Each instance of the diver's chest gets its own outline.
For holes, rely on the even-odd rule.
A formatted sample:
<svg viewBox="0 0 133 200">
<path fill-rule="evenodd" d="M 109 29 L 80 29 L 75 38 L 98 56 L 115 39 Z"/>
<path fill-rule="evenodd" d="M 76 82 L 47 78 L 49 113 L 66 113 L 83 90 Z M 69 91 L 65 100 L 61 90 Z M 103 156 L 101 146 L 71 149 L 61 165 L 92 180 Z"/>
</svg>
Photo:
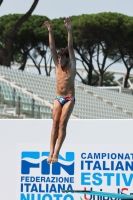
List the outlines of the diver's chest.
<svg viewBox="0 0 133 200">
<path fill-rule="evenodd" d="M 71 68 L 62 69 L 58 68 L 56 72 L 57 77 L 58 76 L 62 76 L 67 77 L 65 76 L 70 76 L 74 73 L 73 72 Z"/>
</svg>

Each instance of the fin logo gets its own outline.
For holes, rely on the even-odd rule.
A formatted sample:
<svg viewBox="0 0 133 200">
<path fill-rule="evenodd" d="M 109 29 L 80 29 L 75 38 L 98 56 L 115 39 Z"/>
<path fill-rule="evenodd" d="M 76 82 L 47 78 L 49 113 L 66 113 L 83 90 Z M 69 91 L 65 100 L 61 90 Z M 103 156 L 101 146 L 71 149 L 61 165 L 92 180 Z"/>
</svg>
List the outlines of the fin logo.
<svg viewBox="0 0 133 200">
<path fill-rule="evenodd" d="M 49 152 L 36 152 L 38 151 L 32 152 L 24 152 L 24 150 L 21 154 L 21 174 L 26 174 L 24 175 L 30 174 L 30 169 L 33 168 L 40 168 L 40 173 L 43 175 L 51 175 L 49 174 L 56 175 L 60 175 L 61 173 L 61 167 L 67 174 L 71 175 L 74 175 L 74 152 L 66 152 L 66 156 L 64 159 L 60 154 L 58 157 L 58 162 L 53 165 L 48 164 L 47 162 L 47 158 L 49 154 Z M 52 167 L 52 169 L 51 170 L 51 165 Z"/>
</svg>

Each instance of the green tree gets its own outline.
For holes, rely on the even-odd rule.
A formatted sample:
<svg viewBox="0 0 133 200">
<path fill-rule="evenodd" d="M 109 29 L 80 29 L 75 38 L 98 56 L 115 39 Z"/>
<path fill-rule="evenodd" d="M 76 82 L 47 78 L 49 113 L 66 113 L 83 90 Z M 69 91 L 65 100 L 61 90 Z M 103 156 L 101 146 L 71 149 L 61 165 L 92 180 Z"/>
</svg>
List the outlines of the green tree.
<svg viewBox="0 0 133 200">
<path fill-rule="evenodd" d="M 48 45 L 48 39 L 47 34 L 44 28 L 44 26 L 43 24 L 45 20 L 48 20 L 48 18 L 44 16 L 40 16 L 35 15 L 31 16 L 30 16 L 26 22 L 22 24 L 22 25 L 19 29 L 14 39 L 13 44 L 11 48 L 11 61 L 13 62 L 17 62 L 21 64 L 22 64 L 20 68 L 22 70 L 24 70 L 27 59 L 31 58 L 37 68 L 40 74 L 40 63 L 37 63 L 35 59 L 35 52 L 34 54 L 35 48 L 40 54 L 38 55 L 45 57 L 46 53 L 45 49 L 44 51 L 44 45 Z M 1 24 L 0 22 L 0 30 L 3 30 L 1 39 L 3 46 L 5 41 L 4 39 L 12 26 L 12 24 L 13 24 L 20 19 L 22 15 L 16 14 L 12 15 L 10 15 L 4 16 L 0 18 L 2 22 Z M 8 26 L 5 26 L 5 24 L 8 24 Z M 41 49 L 41 45 L 42 47 L 43 49 Z"/>
<path fill-rule="evenodd" d="M 124 87 L 127 88 L 128 86 L 128 81 L 130 74 L 130 73 L 133 68 L 133 18 L 128 16 L 127 21 L 125 21 L 125 26 L 123 28 L 123 32 L 122 29 L 120 35 L 119 33 L 119 38 L 118 36 L 114 36 L 114 45 L 110 52 L 109 57 L 110 59 L 114 60 L 118 57 L 121 57 L 121 59 L 120 61 L 125 65 L 126 69 L 126 74 L 124 83 Z"/>
<path fill-rule="evenodd" d="M 19 68 L 23 71 L 27 60 L 28 59 L 30 58 L 33 62 L 35 66 L 38 70 L 39 74 L 41 74 L 40 65 L 44 58 L 45 67 L 47 63 L 48 41 L 48 38 L 46 30 L 45 31 L 44 26 L 43 24 L 45 20 L 48 20 L 48 18 L 44 16 L 41 16 L 33 15 L 24 23 L 18 32 L 17 36 L 14 42 L 15 46 L 16 49 L 23 55 L 23 59 L 24 61 L 21 67 Z M 46 71 L 47 76 L 48 75 L 48 71 Z M 42 58 L 37 58 L 40 56 Z M 47 70 L 46 67 L 45 70 Z"/>
<path fill-rule="evenodd" d="M 99 78 L 99 86 L 103 86 L 103 76 L 107 69 L 112 65 L 117 62 L 121 59 L 121 55 L 117 56 L 110 64 L 107 64 L 107 60 L 109 56 L 111 49 L 113 49 L 114 45 L 114 40 L 115 38 L 120 36 L 121 32 L 124 33 L 124 32 L 128 27 L 127 23 L 128 25 L 130 18 L 130 17 L 121 14 L 115 13 L 98 13 L 100 14 L 87 15 L 83 15 L 76 17 L 72 18 L 74 19 L 73 23 L 74 41 L 74 47 L 76 51 L 79 55 L 83 64 L 84 67 L 88 74 L 88 84 L 91 85 L 92 83 L 92 72 L 94 71 L 97 73 L 94 67 L 94 61 L 96 62 L 98 70 L 100 71 L 98 72 Z M 102 59 L 100 59 L 100 55 L 102 55 Z"/>
<path fill-rule="evenodd" d="M 4 37 L 5 42 L 4 40 L 4 45 L 1 45 L 1 42 L 0 45 L 0 63 L 5 66 L 10 67 L 11 59 L 11 49 L 13 42 L 14 37 L 16 33 L 23 23 L 29 18 L 36 7 L 39 1 L 40 0 L 34 0 L 34 1 L 31 7 L 26 14 L 25 14 L 14 24 L 13 24 L 11 29 L 9 29 L 9 31 L 5 38 Z M 0 30 L 0 40 L 1 38 L 2 30 Z M 6 24 L 7 26 L 8 27 L 10 23 L 9 21 L 9 24 Z M 1 20 L 0 23 L 2 23 Z"/>
<path fill-rule="evenodd" d="M 51 23 L 54 34 L 55 44 L 57 50 L 61 48 L 63 48 L 67 47 L 68 43 L 67 42 L 67 33 L 65 25 L 64 27 L 64 22 L 65 18 L 57 18 L 59 19 L 55 19 L 51 20 Z"/>
<path fill-rule="evenodd" d="M 49 21 L 51 22 L 54 32 L 55 41 L 57 50 L 62 47 L 66 47 L 67 45 L 67 36 L 65 27 L 63 22 L 64 18 L 55 19 L 50 21 L 47 17 L 43 16 L 33 15 L 34 16 L 30 16 L 28 20 L 24 23 L 23 24 L 18 31 L 15 36 L 11 50 L 11 61 L 14 62 L 19 62 L 22 66 L 18 69 L 24 70 L 26 62 L 30 58 L 33 62 L 36 68 L 38 69 L 39 73 L 41 73 L 40 69 L 40 65 L 44 62 L 45 70 L 47 76 L 50 76 L 52 61 L 51 53 L 49 47 L 48 31 L 47 30 L 44 25 L 44 21 L 48 20 Z M 4 39 L 9 31 L 13 24 L 20 19 L 22 15 L 15 14 L 13 15 L 9 15 L 1 17 L 0 29 L 2 32 L 0 40 L 4 46 L 5 41 Z M 49 64 L 50 68 L 47 67 Z M 4 24 L 8 24 L 8 26 L 6 25 Z"/>
</svg>

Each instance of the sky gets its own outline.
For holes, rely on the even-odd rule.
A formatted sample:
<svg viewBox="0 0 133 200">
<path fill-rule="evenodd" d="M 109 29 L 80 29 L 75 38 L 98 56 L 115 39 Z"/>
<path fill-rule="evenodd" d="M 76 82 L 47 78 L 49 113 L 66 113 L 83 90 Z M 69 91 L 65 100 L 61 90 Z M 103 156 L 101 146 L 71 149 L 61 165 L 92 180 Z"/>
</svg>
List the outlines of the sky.
<svg viewBox="0 0 133 200">
<path fill-rule="evenodd" d="M 36 8 L 33 13 L 34 14 L 46 16 L 51 19 L 62 17 L 66 17 L 75 15 L 90 14 L 104 12 L 115 12 L 124 14 L 129 16 L 133 16 L 133 8 L 132 10 L 133 4 L 133 0 L 65 0 L 39 0 L 39 2 Z M 4 0 L 0 8 L 0 16 L 7 15 L 5 14 L 22 13 L 26 13 L 29 9 L 31 6 L 33 2 L 33 0 L 29 0 L 25 1 L 26 0 Z M 123 71 L 125 71 L 125 68 L 123 64 L 118 63 L 109 68 L 112 70 Z M 79 67 L 80 66 L 82 64 L 78 63 Z"/>
<path fill-rule="evenodd" d="M 65 0 L 39 0 L 39 2 L 33 14 L 41 15 L 45 15 L 51 19 L 62 17 L 72 16 L 73 15 L 90 14 L 102 12 L 116 12 L 125 14 L 131 16 L 133 16 L 133 8 L 132 10 L 133 4 L 133 0 Z M 0 16 L 11 13 L 24 13 L 29 9 L 33 2 L 33 0 L 26 0 L 28 1 L 22 0 L 4 0 L 0 8 Z"/>
</svg>

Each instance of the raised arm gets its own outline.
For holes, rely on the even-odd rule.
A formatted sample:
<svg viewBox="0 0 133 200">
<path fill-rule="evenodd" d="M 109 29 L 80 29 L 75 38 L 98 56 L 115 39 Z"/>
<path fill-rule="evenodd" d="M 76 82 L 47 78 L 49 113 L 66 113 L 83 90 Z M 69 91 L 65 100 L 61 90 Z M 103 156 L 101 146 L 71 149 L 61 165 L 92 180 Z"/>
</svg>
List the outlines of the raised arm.
<svg viewBox="0 0 133 200">
<path fill-rule="evenodd" d="M 73 47 L 73 40 L 72 31 L 70 18 L 69 17 L 65 19 L 64 22 L 65 25 L 67 29 L 68 35 L 68 48 L 71 65 L 72 63 L 75 67 L 76 65 L 76 61 L 74 52 Z"/>
<path fill-rule="evenodd" d="M 58 64 L 57 53 L 56 51 L 54 38 L 52 29 L 51 24 L 47 21 L 44 22 L 44 23 L 46 26 L 49 32 L 49 43 L 52 56 L 55 66 L 59 65 Z"/>
</svg>

